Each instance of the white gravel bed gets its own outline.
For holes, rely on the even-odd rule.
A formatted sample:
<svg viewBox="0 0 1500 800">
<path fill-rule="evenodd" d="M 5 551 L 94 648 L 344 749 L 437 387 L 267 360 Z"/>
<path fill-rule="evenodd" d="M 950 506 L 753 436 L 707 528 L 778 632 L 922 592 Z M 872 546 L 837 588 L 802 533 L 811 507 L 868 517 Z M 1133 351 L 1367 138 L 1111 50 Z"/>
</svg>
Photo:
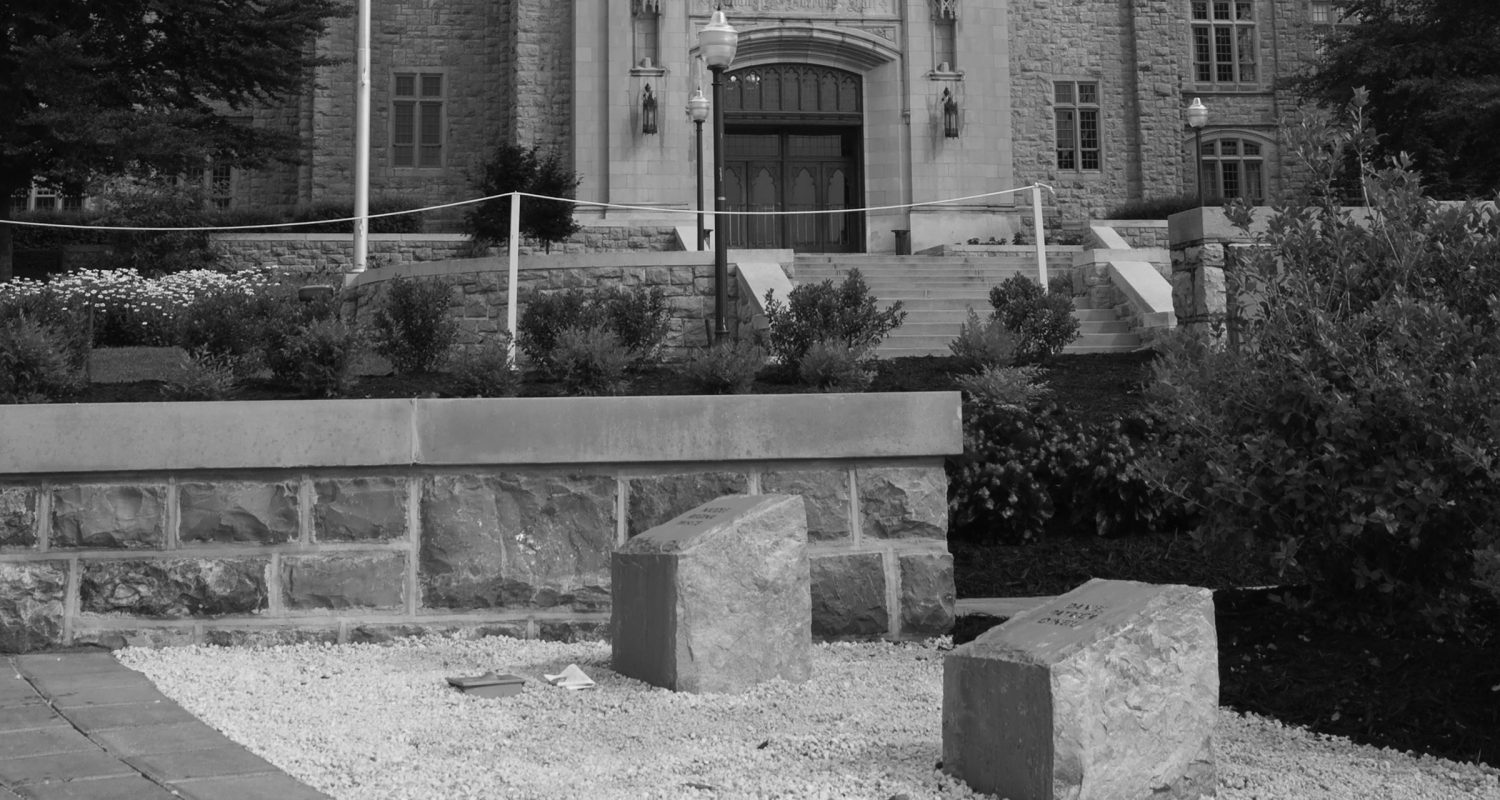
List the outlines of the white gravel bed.
<svg viewBox="0 0 1500 800">
<path fill-rule="evenodd" d="M 117 656 L 198 717 L 294 776 L 339 800 L 414 798 L 801 798 L 959 798 L 980 796 L 934 768 L 941 757 L 941 678 L 945 639 L 921 644 L 828 644 L 815 646 L 815 678 L 804 684 L 770 683 L 740 695 L 679 695 L 610 672 L 608 644 L 562 644 L 495 637 L 472 640 L 424 637 L 377 645 L 304 645 L 257 648 L 198 647 L 120 650 Z M 1500 798 L 1500 770 L 1364 746 L 1224 709 L 1216 735 L 1221 798 L 1253 800 Z M 466 696 L 448 687 L 445 678 L 489 671 L 518 673 L 528 679 L 522 694 L 501 700 Z M 540 678 L 575 662 L 599 685 L 576 692 L 549 686 Z"/>
</svg>

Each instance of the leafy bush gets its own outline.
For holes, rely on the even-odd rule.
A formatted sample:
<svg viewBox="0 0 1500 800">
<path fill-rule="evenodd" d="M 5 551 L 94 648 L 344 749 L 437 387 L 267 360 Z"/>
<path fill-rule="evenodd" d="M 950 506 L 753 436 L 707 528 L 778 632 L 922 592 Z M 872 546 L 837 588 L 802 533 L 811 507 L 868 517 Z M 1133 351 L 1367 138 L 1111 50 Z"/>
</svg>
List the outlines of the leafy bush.
<svg viewBox="0 0 1500 800">
<path fill-rule="evenodd" d="M 293 378 L 293 382 L 304 395 L 311 397 L 339 397 L 347 394 L 353 383 L 353 366 L 361 350 L 361 342 L 357 330 L 336 319 L 328 318 L 313 320 L 298 328 L 284 343 L 285 350 L 278 362 L 283 365 L 281 375 Z"/>
<path fill-rule="evenodd" d="M 202 187 L 174 185 L 171 181 L 117 181 L 92 195 L 99 208 L 94 224 L 105 226 L 188 229 L 209 227 L 215 224 L 213 212 L 209 212 Z M 115 269 L 131 269 L 151 276 L 177 272 L 212 268 L 220 258 L 207 230 L 166 230 L 162 231 L 118 231 L 111 234 L 113 254 L 104 257 L 100 265 Z"/>
<path fill-rule="evenodd" d="M 1441 631 L 1465 628 L 1476 584 L 1476 551 L 1500 535 L 1500 415 L 1493 401 L 1500 387 L 1500 303 L 1494 300 L 1495 271 L 1474 265 L 1500 263 L 1500 221 L 1476 205 L 1441 210 L 1422 196 L 1417 179 L 1400 162 L 1380 171 L 1361 160 L 1362 184 L 1372 206 L 1368 222 L 1358 222 L 1326 199 L 1337 193 L 1317 190 L 1321 206 L 1278 210 L 1261 241 L 1235 264 L 1230 286 L 1240 292 L 1239 350 L 1223 349 L 1215 342 L 1180 336 L 1159 363 L 1153 396 L 1173 434 L 1151 474 L 1204 511 L 1200 537 L 1213 542 L 1272 544 L 1277 565 L 1305 574 L 1313 602 L 1333 620 L 1365 628 L 1413 622 Z M 1324 138 L 1331 162 L 1348 142 L 1366 140 L 1357 104 L 1345 133 Z M 1314 165 L 1310 172 L 1332 180 L 1339 170 Z"/>
<path fill-rule="evenodd" d="M 630 288 L 613 288 L 596 295 L 595 303 L 602 307 L 603 317 L 624 346 L 635 355 L 637 363 L 645 363 L 655 359 L 669 332 L 670 311 L 662 288 L 637 286 Z"/>
<path fill-rule="evenodd" d="M 19 291 L 7 293 L 0 289 L 0 319 L 13 319 L 23 316 L 47 328 L 61 338 L 70 367 L 80 372 L 86 372 L 93 338 L 93 315 L 82 302 L 75 298 L 69 298 L 46 287 L 36 291 Z M 16 284 L 4 284 L 7 288 Z"/>
<path fill-rule="evenodd" d="M 510 143 L 502 143 L 495 150 L 490 160 L 481 165 L 479 174 L 473 179 L 476 189 L 486 196 L 518 192 L 557 198 L 571 198 L 581 180 L 578 174 L 569 170 L 556 152 L 542 152 L 538 146 L 526 148 Z M 552 243 L 564 241 L 581 227 L 573 220 L 574 204 L 563 200 L 541 200 L 534 197 L 523 197 L 519 225 L 521 235 L 531 237 L 543 243 L 549 252 Z M 464 219 L 465 231 L 479 244 L 496 244 L 508 241 L 510 228 L 510 197 L 502 197 L 470 206 Z"/>
<path fill-rule="evenodd" d="M 372 216 L 368 221 L 368 233 L 393 233 L 406 234 L 423 232 L 425 226 L 423 213 L 399 213 L 423 207 L 421 201 L 413 198 L 394 196 L 371 197 L 368 203 L 369 215 L 391 214 L 388 216 Z M 291 216 L 290 222 L 311 222 L 350 219 L 355 215 L 352 202 L 324 201 L 307 206 L 299 207 Z M 269 232 L 311 233 L 353 233 L 353 222 L 329 222 L 322 224 L 289 226 L 285 228 L 268 229 Z"/>
<path fill-rule="evenodd" d="M 81 389 L 86 382 L 85 372 L 72 362 L 68 333 L 21 314 L 0 320 L 0 404 L 45 402 L 65 397 Z"/>
<path fill-rule="evenodd" d="M 967 396 L 964 412 L 964 453 L 948 459 L 950 529 L 957 538 L 994 542 L 1019 543 L 1047 536 L 1076 535 L 1116 536 L 1181 529 L 1188 520 L 1187 509 L 1176 496 L 1157 487 L 1140 468 L 1155 440 L 1148 421 L 1134 418 L 1097 427 L 1069 420 L 1058 406 L 1046 401 L 1047 388 L 1036 383 L 1036 368 L 998 368 L 959 380 Z"/>
<path fill-rule="evenodd" d="M 176 342 L 184 351 L 206 360 L 218 360 L 235 366 L 244 374 L 254 371 L 263 359 L 263 342 L 269 320 L 273 314 L 271 298 L 264 295 L 254 296 L 235 290 L 210 292 L 196 298 L 178 314 Z"/>
<path fill-rule="evenodd" d="M 588 396 L 621 394 L 627 386 L 625 374 L 631 359 L 630 352 L 605 325 L 597 324 L 588 327 L 578 326 L 566 328 L 559 334 L 553 358 L 561 380 L 569 394 Z"/>
<path fill-rule="evenodd" d="M 576 289 L 550 293 L 533 292 L 528 295 L 525 308 L 518 320 L 518 346 L 544 374 L 557 374 L 559 368 L 556 353 L 561 334 L 565 329 L 603 326 L 632 355 L 635 365 L 639 366 L 657 359 L 669 330 L 670 309 L 660 288 L 635 287 L 630 289 L 604 287 L 592 292 Z"/>
<path fill-rule="evenodd" d="M 749 392 L 759 371 L 766 365 L 766 354 L 764 349 L 748 341 L 733 341 L 714 344 L 691 355 L 684 366 L 684 372 L 691 382 L 701 391 L 712 394 L 741 394 Z"/>
<path fill-rule="evenodd" d="M 1105 218 L 1116 220 L 1165 220 L 1174 214 L 1201 207 L 1195 192 L 1175 196 L 1152 198 L 1130 201 L 1114 207 L 1108 211 Z M 1203 207 L 1215 208 L 1224 205 L 1224 198 L 1216 196 L 1204 197 Z"/>
<path fill-rule="evenodd" d="M 852 348 L 842 341 L 833 340 L 815 342 L 803 356 L 799 363 L 798 374 L 803 383 L 821 392 L 863 392 L 874 379 L 874 372 L 865 368 L 866 354 L 862 349 Z"/>
<path fill-rule="evenodd" d="M 316 323 L 337 321 L 337 299 L 331 298 L 309 301 L 301 301 L 292 287 L 275 287 L 258 298 L 257 313 L 265 315 L 259 342 L 261 350 L 261 363 L 270 370 L 273 380 L 281 383 L 305 388 L 307 377 L 304 365 L 312 348 L 311 356 L 320 357 L 316 347 L 305 341 L 298 341 L 308 327 Z M 364 344 L 359 329 L 349 328 L 354 351 L 359 351 Z"/>
<path fill-rule="evenodd" d="M 971 373 L 994 367 L 1008 366 L 1015 362 L 1016 346 L 1016 336 L 1002 326 L 994 316 L 982 320 L 970 306 L 967 321 L 961 325 L 958 337 L 948 345 L 962 372 Z"/>
<path fill-rule="evenodd" d="M 236 357 L 199 350 L 182 355 L 182 378 L 166 387 L 167 394 L 177 400 L 199 400 L 214 401 L 226 399 L 234 394 L 240 386 L 240 377 L 246 370 Z"/>
<path fill-rule="evenodd" d="M 900 300 L 881 311 L 858 270 L 852 268 L 838 287 L 829 279 L 817 284 L 804 284 L 791 289 L 784 304 L 767 291 L 765 311 L 769 326 L 761 336 L 771 353 L 785 365 L 796 367 L 816 343 L 838 341 L 850 350 L 873 351 L 893 329 L 900 326 L 906 317 Z"/>
<path fill-rule="evenodd" d="M 458 337 L 458 322 L 449 314 L 450 296 L 448 287 L 439 281 L 418 281 L 397 276 L 388 282 L 383 301 L 372 316 L 373 344 L 376 351 L 390 360 L 397 372 L 404 374 L 432 372 L 441 369 Z"/>
<path fill-rule="evenodd" d="M 519 389 L 519 377 L 511 361 L 509 352 L 511 339 L 508 333 L 502 331 L 497 335 L 487 338 L 477 346 L 460 349 L 450 360 L 448 374 L 450 391 L 458 397 L 513 397 Z"/>
<path fill-rule="evenodd" d="M 579 288 L 552 293 L 532 292 L 528 294 L 524 308 L 517 321 L 518 334 L 517 345 L 540 370 L 550 373 L 555 369 L 554 353 L 563 330 L 584 326 L 589 308 L 589 295 Z"/>
<path fill-rule="evenodd" d="M 1073 313 L 1071 296 L 1066 293 L 1043 291 L 1037 282 L 1025 275 L 1017 274 L 990 290 L 990 299 L 996 318 L 1005 329 L 1017 335 L 1015 361 L 1022 364 L 1043 362 L 1054 356 L 1078 336 L 1079 324 Z"/>
</svg>

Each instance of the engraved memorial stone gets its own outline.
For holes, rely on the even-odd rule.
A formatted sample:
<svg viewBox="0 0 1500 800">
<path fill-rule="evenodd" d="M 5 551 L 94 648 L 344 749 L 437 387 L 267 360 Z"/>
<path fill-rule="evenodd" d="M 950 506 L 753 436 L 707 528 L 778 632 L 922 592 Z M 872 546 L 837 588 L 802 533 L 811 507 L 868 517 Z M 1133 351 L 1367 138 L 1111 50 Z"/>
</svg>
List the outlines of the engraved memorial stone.
<svg viewBox="0 0 1500 800">
<path fill-rule="evenodd" d="M 1020 614 L 953 652 L 944 660 L 943 769 L 978 790 L 1018 800 L 1127 800 L 1212 797 L 1217 787 L 1211 739 L 1218 706 L 1217 645 L 1211 592 L 1196 587 L 1093 580 L 1055 600 Z"/>
</svg>

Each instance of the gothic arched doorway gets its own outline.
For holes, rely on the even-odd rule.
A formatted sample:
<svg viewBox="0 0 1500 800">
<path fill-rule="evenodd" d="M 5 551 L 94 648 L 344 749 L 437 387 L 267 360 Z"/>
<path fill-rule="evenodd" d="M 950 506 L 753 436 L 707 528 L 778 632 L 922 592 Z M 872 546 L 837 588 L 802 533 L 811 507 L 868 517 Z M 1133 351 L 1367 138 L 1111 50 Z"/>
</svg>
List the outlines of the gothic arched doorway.
<svg viewBox="0 0 1500 800">
<path fill-rule="evenodd" d="M 749 67 L 729 73 L 723 95 L 725 120 L 724 184 L 727 208 L 732 211 L 802 211 L 862 208 L 863 182 L 860 174 L 862 130 L 862 80 L 857 73 L 817 65 L 788 63 Z M 789 248 L 802 252 L 860 252 L 864 242 L 863 221 L 860 213 L 739 216 L 730 219 L 728 245 L 739 248 Z"/>
</svg>

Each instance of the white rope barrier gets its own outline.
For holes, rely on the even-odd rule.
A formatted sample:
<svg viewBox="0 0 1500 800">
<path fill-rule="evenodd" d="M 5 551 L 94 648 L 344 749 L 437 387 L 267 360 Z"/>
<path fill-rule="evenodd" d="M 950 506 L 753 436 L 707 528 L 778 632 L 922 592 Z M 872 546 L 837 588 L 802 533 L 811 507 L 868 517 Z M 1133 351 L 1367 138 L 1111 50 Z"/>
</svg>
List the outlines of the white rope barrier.
<svg viewBox="0 0 1500 800">
<path fill-rule="evenodd" d="M 780 216 L 863 213 L 907 209 L 956 203 L 1030 191 L 1040 188 L 1056 195 L 1052 186 L 1035 182 L 1027 186 L 973 195 L 912 203 L 836 210 L 768 211 L 722 211 L 671 208 L 600 202 L 547 196 L 523 192 L 510 192 L 473 199 L 440 204 L 420 208 L 367 215 L 370 219 L 422 213 L 475 204 L 517 196 L 539 200 L 565 202 L 580 206 L 606 209 L 639 211 L 666 214 L 696 215 L 700 213 L 710 216 L 722 213 L 728 216 Z M 242 231 L 322 225 L 356 222 L 361 216 L 320 220 L 231 226 L 198 226 L 176 227 L 86 225 L 16 220 L 0 220 L 0 224 L 46 228 L 126 232 L 189 232 Z"/>
</svg>

